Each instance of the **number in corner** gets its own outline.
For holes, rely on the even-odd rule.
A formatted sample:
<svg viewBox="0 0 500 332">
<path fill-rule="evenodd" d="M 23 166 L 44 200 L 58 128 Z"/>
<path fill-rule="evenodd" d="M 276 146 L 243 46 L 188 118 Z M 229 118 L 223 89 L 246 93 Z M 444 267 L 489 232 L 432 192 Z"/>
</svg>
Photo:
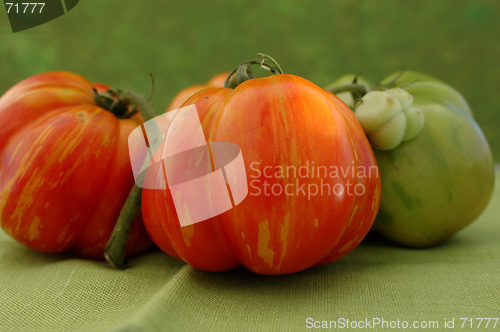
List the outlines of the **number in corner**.
<svg viewBox="0 0 500 332">
<path fill-rule="evenodd" d="M 7 6 L 7 14 L 11 14 L 11 10 L 15 9 L 12 13 L 18 14 L 21 13 L 25 14 L 27 13 L 36 14 L 34 10 L 38 7 L 40 8 L 38 12 L 40 14 L 41 14 L 45 5 L 45 2 L 36 3 L 26 2 L 21 3 L 21 10 L 19 4 L 20 3 L 8 3 L 8 2 L 4 4 Z M 29 9 L 31 5 L 31 12 Z"/>
<path fill-rule="evenodd" d="M 469 327 L 470 328 L 475 328 L 473 327 L 481 328 L 479 327 L 487 328 L 490 324 L 491 320 L 492 321 L 494 322 L 492 326 L 489 327 L 495 328 L 499 320 L 499 318 L 474 318 L 476 319 L 470 318 L 460 318 L 460 321 L 462 321 L 461 328 Z M 477 326 L 474 326 L 473 321 L 477 321 Z M 486 324 L 481 324 L 484 322 Z"/>
</svg>

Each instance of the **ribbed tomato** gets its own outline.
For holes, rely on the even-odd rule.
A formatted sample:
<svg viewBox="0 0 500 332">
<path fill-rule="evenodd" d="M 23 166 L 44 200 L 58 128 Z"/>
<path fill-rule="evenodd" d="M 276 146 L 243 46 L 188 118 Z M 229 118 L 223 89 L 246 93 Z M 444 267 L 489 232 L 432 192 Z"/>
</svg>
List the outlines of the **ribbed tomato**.
<svg viewBox="0 0 500 332">
<path fill-rule="evenodd" d="M 243 155 L 248 185 L 248 195 L 243 201 L 223 214 L 188 226 L 181 227 L 169 189 L 144 189 L 142 199 L 143 218 L 147 229 L 158 246 L 174 257 L 179 257 L 196 268 L 211 271 L 229 270 L 242 265 L 259 274 L 280 274 L 297 272 L 312 266 L 327 264 L 345 255 L 360 243 L 372 225 L 380 204 L 380 181 L 376 161 L 367 139 L 355 117 L 348 107 L 335 96 L 307 80 L 298 76 L 281 74 L 267 77 L 246 80 L 235 88 L 211 88 L 198 92 L 183 104 L 196 106 L 207 142 L 230 142 L 238 144 Z M 165 177 L 161 174 L 147 174 L 151 178 Z M 199 187 L 200 196 L 208 188 Z M 163 144 L 170 144 L 167 138 Z M 155 169 L 160 173 L 163 168 Z"/>
<path fill-rule="evenodd" d="M 92 84 L 85 78 L 69 72 L 49 72 L 25 79 L 8 90 L 0 99 L 0 122 L 3 126 L 0 132 L 0 222 L 3 229 L 15 239 L 36 250 L 47 252 L 74 251 L 80 256 L 104 259 L 103 252 L 121 209 L 134 183 L 127 148 L 127 138 L 130 132 L 142 122 L 140 114 L 129 118 L 117 118 L 130 116 L 126 106 L 107 100 L 115 109 L 109 111 L 97 105 Z M 127 253 L 131 255 L 143 251 L 152 244 L 139 217 L 133 224 Z M 106 90 L 106 85 L 96 85 L 99 90 Z"/>
</svg>

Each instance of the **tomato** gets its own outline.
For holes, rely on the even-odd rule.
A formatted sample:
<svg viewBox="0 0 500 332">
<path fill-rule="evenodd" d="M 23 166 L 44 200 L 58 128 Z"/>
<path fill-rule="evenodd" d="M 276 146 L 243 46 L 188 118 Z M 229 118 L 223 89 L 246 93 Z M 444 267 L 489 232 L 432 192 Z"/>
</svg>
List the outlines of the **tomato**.
<svg viewBox="0 0 500 332">
<path fill-rule="evenodd" d="M 398 242 L 410 246 L 428 246 L 442 242 L 476 219 L 485 208 L 492 195 L 494 183 L 494 167 L 492 155 L 485 137 L 475 121 L 471 110 L 461 94 L 448 85 L 433 78 L 415 72 L 405 72 L 397 81 L 396 86 L 401 87 L 413 96 L 414 100 L 413 104 L 421 109 L 425 116 L 425 122 L 422 132 L 412 140 L 404 142 L 393 150 L 375 152 L 381 171 L 383 197 L 379 216 L 373 229 Z M 385 80 L 390 81 L 395 75 Z"/>
<path fill-rule="evenodd" d="M 327 264 L 345 255 L 359 244 L 371 227 L 379 206 L 380 198 L 380 180 L 373 152 L 358 122 L 348 107 L 335 96 L 307 80 L 293 75 L 280 74 L 262 78 L 248 79 L 234 88 L 208 88 L 193 95 L 182 106 L 195 105 L 200 119 L 207 142 L 235 142 L 241 149 L 247 177 L 248 194 L 242 202 L 222 214 L 200 222 L 181 227 L 169 189 L 143 189 L 142 207 L 145 226 L 157 245 L 172 256 L 179 257 L 196 268 L 209 271 L 222 271 L 244 266 L 258 274 L 280 274 L 297 272 L 313 266 Z M 154 169 L 154 173 L 146 176 L 157 179 L 163 169 Z M 163 144 L 174 144 L 167 136 Z M 185 165 L 176 165 L 181 171 Z M 355 186 L 358 190 L 357 194 L 352 192 Z M 341 189 L 333 194 L 333 188 Z"/>
<path fill-rule="evenodd" d="M 188 87 L 180 91 L 173 99 L 166 111 L 170 111 L 178 108 L 191 96 L 197 92 L 207 88 L 214 87 L 223 87 L 228 73 L 221 73 L 214 76 L 205 84 L 201 84 Z"/>
<path fill-rule="evenodd" d="M 382 86 L 390 90 L 370 92 L 363 97 L 355 112 L 374 148 L 376 158 L 380 168 L 382 184 L 382 197 L 380 210 L 373 227 L 376 231 L 401 244 L 414 247 L 422 247 L 434 245 L 442 242 L 475 220 L 485 208 L 491 197 L 494 184 L 494 167 L 492 155 L 487 141 L 478 125 L 475 121 L 471 109 L 462 95 L 450 86 L 432 77 L 415 72 L 406 71 L 401 74 L 394 74 L 382 81 Z M 389 107 L 381 107 L 380 100 L 391 101 Z M 403 95 L 407 101 L 400 100 Z"/>
<path fill-rule="evenodd" d="M 0 99 L 0 121 L 3 125 L 0 135 L 0 224 L 7 234 L 29 247 L 42 252 L 71 251 L 83 257 L 102 259 L 105 246 L 109 238 L 121 209 L 134 183 L 127 147 L 127 139 L 130 132 L 143 121 L 139 114 L 126 119 L 126 107 L 113 109 L 117 114 L 97 106 L 92 85 L 87 79 L 69 72 L 48 72 L 25 79 L 8 90 Z M 152 243 L 139 216 L 133 224 L 127 251 L 128 255 L 136 254 L 150 247 Z M 95 84 L 101 92 L 107 89 L 107 85 Z"/>
</svg>

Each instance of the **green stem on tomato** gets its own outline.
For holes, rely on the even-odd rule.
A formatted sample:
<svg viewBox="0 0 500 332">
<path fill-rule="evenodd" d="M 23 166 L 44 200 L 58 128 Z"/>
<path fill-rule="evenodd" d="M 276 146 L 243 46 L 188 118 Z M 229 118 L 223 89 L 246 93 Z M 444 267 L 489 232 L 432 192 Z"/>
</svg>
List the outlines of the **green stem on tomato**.
<svg viewBox="0 0 500 332">
<path fill-rule="evenodd" d="M 140 212 L 140 208 L 142 188 L 134 184 L 121 211 L 114 228 L 113 232 L 106 245 L 104 253 L 106 261 L 115 268 L 119 269 L 123 269 L 127 267 L 126 258 L 126 249 L 129 236 L 132 225 L 137 216 Z"/>
<path fill-rule="evenodd" d="M 130 90 L 125 90 L 123 91 L 118 91 L 118 98 L 127 105 L 129 105 L 131 109 L 131 112 L 140 113 L 143 118 L 145 122 L 152 119 L 155 115 L 150 105 L 146 99 L 140 94 L 134 91 Z"/>
<path fill-rule="evenodd" d="M 261 53 L 256 53 L 260 58 L 255 59 L 245 62 L 241 64 L 232 71 L 227 77 L 225 82 L 224 87 L 234 88 L 242 83 L 246 81 L 254 78 L 252 68 L 250 68 L 254 65 L 259 65 L 263 69 L 270 72 L 274 75 L 279 74 L 283 74 L 283 71 L 279 64 L 271 56 Z"/>
<path fill-rule="evenodd" d="M 142 188 L 134 184 L 123 206 L 111 235 L 105 248 L 104 254 L 106 261 L 116 268 L 121 269 L 126 268 L 126 252 L 128 239 L 132 225 L 140 212 Z M 110 102 L 107 95 L 103 99 L 105 103 L 110 103 L 111 108 L 116 110 L 112 112 L 116 115 L 115 111 L 117 110 L 122 112 L 123 117 L 129 117 L 139 112 L 145 121 L 151 120 L 154 116 L 154 112 L 145 98 L 141 95 L 134 91 L 125 90 L 110 93 L 114 100 Z M 121 105 L 126 105 L 125 109 L 128 111 L 123 112 L 124 107 L 116 105 L 115 100 Z"/>
<path fill-rule="evenodd" d="M 366 86 L 364 84 L 356 83 L 350 83 L 346 84 L 330 86 L 327 86 L 325 89 L 335 94 L 345 92 L 350 92 L 357 95 L 361 95 L 362 96 L 366 94 L 367 92 Z"/>
</svg>

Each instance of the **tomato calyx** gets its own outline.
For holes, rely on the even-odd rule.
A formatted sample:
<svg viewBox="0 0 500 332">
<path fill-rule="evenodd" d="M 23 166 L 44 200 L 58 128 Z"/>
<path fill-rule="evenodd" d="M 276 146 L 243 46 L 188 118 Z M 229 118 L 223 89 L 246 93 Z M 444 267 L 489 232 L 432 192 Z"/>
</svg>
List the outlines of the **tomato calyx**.
<svg viewBox="0 0 500 332">
<path fill-rule="evenodd" d="M 351 93 L 355 101 L 359 102 L 363 96 L 372 91 L 376 90 L 383 91 L 398 87 L 403 89 L 416 83 L 418 80 L 405 84 L 399 84 L 399 81 L 404 74 L 406 70 L 401 70 L 397 75 L 388 82 L 383 84 L 379 83 L 373 87 L 371 87 L 365 83 L 364 84 L 358 75 L 354 75 L 352 81 L 346 84 L 338 84 L 334 83 L 327 86 L 324 89 L 335 94 L 343 93 L 346 92 Z M 354 105 L 354 109 L 355 107 L 358 105 Z"/>
<path fill-rule="evenodd" d="M 232 71 L 228 75 L 224 84 L 224 87 L 234 88 L 246 81 L 254 78 L 252 66 L 257 65 L 261 68 L 271 73 L 272 75 L 283 74 L 283 71 L 279 64 L 271 56 L 261 53 L 256 54 L 260 57 L 255 59 L 245 62 L 241 64 Z"/>
<path fill-rule="evenodd" d="M 138 113 L 140 113 L 145 121 L 154 117 L 154 113 L 149 105 L 149 101 L 144 98 L 141 94 L 131 90 L 115 90 L 111 89 L 100 93 L 94 88 L 94 98 L 97 105 L 102 108 L 114 114 L 119 119 L 129 118 Z"/>
<path fill-rule="evenodd" d="M 154 113 L 149 104 L 151 102 L 155 88 L 154 76 L 150 73 L 151 83 L 151 91 L 149 97 L 146 99 L 140 94 L 132 90 L 110 89 L 104 91 L 93 86 L 94 98 L 96 105 L 114 114 L 119 119 L 130 118 L 139 112 L 146 122 L 154 117 Z"/>
<path fill-rule="evenodd" d="M 94 87 L 94 99 L 97 105 L 102 108 L 109 111 L 115 115 L 119 119 L 125 118 L 129 118 L 136 114 L 139 111 L 132 105 L 128 105 L 125 101 L 123 97 L 123 92 L 119 90 L 114 90 L 110 89 L 100 94 Z"/>
</svg>

